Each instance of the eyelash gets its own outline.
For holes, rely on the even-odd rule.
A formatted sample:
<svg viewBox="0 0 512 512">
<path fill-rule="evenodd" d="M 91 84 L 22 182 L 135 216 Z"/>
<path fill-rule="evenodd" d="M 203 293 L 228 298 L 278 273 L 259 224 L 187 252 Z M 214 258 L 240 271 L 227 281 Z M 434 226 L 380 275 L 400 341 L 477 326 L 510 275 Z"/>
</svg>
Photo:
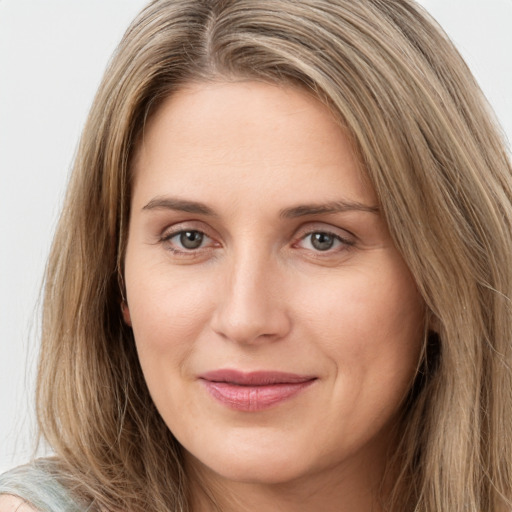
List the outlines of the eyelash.
<svg viewBox="0 0 512 512">
<path fill-rule="evenodd" d="M 293 244 L 294 247 L 303 242 L 309 238 L 310 240 L 309 244 L 313 246 L 313 235 L 321 235 L 331 237 L 334 239 L 333 243 L 337 244 L 337 248 L 330 247 L 323 251 L 319 249 L 309 249 L 314 252 L 316 257 L 328 256 L 339 252 L 345 251 L 349 249 L 354 246 L 355 242 L 336 233 L 326 230 L 319 229 L 317 230 L 309 231 L 301 236 L 298 241 Z"/>
<path fill-rule="evenodd" d="M 204 251 L 213 248 L 211 247 L 202 247 L 203 243 L 205 239 L 214 241 L 213 239 L 207 235 L 205 232 L 198 229 L 181 229 L 165 234 L 161 237 L 160 242 L 166 244 L 168 250 L 175 254 L 179 255 L 188 256 L 192 256 L 196 255 L 200 251 Z M 193 233 L 202 235 L 203 239 L 201 242 L 201 246 L 196 248 L 191 249 L 187 248 L 179 248 L 171 242 L 174 238 L 183 236 L 186 233 Z"/>
<path fill-rule="evenodd" d="M 166 233 L 160 238 L 160 242 L 166 245 L 166 249 L 170 250 L 174 254 L 178 256 L 192 257 L 221 246 L 213 238 L 209 236 L 203 231 L 199 229 L 178 229 L 178 230 Z M 308 249 L 304 249 L 312 252 L 315 257 L 319 258 L 331 256 L 338 253 L 350 250 L 355 245 L 355 241 L 347 237 L 345 237 L 326 229 L 318 229 L 314 230 L 309 230 L 300 235 L 291 246 L 298 249 L 299 244 L 305 241 L 309 238 L 310 240 L 309 244 L 313 246 L 312 235 L 322 235 L 332 237 L 335 248 L 330 247 L 325 250 L 321 250 L 313 248 Z M 186 233 L 200 234 L 203 238 L 197 248 L 176 247 L 176 243 L 172 243 L 172 240 L 177 237 L 181 237 Z M 215 246 L 202 246 L 209 241 L 213 241 Z"/>
</svg>

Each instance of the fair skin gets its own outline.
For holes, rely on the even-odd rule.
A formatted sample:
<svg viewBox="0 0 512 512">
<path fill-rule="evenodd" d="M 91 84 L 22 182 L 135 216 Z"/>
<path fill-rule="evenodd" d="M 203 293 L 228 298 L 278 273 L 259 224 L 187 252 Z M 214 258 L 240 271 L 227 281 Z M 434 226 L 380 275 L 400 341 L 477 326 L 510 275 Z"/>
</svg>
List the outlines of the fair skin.
<svg viewBox="0 0 512 512">
<path fill-rule="evenodd" d="M 35 512 L 37 511 L 26 502 L 20 498 L 15 496 L 9 495 L 0 495 L 0 512 Z"/>
<path fill-rule="evenodd" d="M 347 135 L 324 106 L 300 89 L 246 81 L 190 84 L 166 100 L 150 120 L 136 154 L 125 275 L 127 299 L 123 317 L 133 329 L 140 361 L 150 393 L 163 419 L 184 448 L 186 468 L 193 475 L 191 496 L 194 512 L 214 510 L 195 487 L 200 479 L 224 510 L 360 512 L 380 510 L 377 496 L 387 458 L 393 449 L 393 427 L 413 379 L 420 352 L 424 308 L 411 275 L 391 239 L 374 192 L 364 176 Z"/>
</svg>

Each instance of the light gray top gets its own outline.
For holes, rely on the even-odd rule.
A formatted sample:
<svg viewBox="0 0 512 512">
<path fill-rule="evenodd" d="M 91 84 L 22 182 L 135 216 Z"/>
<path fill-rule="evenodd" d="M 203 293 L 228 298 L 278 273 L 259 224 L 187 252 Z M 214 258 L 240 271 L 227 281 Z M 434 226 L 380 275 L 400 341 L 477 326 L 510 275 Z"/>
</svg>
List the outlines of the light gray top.
<svg viewBox="0 0 512 512">
<path fill-rule="evenodd" d="M 38 459 L 30 464 L 18 467 L 0 476 L 0 494 L 10 494 L 21 498 L 26 501 L 41 512 L 87 512 L 90 508 L 77 502 L 72 496 L 70 492 L 57 478 L 56 462 L 51 459 Z"/>
</svg>

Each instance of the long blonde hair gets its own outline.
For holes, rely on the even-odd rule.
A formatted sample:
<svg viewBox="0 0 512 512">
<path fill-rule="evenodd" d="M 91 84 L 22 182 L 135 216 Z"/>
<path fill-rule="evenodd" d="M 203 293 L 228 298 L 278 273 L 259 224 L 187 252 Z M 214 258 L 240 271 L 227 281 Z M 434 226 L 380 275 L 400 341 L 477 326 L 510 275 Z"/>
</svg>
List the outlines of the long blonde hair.
<svg viewBox="0 0 512 512">
<path fill-rule="evenodd" d="M 488 106 L 468 68 L 439 26 L 411 0 L 155 0 L 139 15 L 127 31 L 106 72 L 84 130 L 46 275 L 37 407 L 41 432 L 56 452 L 67 479 L 79 495 L 96 503 L 98 510 L 187 511 L 187 476 L 183 469 L 180 448 L 153 405 L 140 370 L 131 331 L 122 321 L 120 306 L 123 299 L 122 268 L 130 205 L 130 161 L 145 123 L 162 100 L 188 81 L 246 78 L 301 86 L 326 103 L 349 131 L 376 192 L 395 243 L 410 268 L 427 307 L 431 331 L 425 338 L 423 362 L 405 408 L 398 450 L 390 462 L 390 474 L 397 475 L 394 491 L 387 497 L 389 511 L 493 512 L 512 508 L 512 172 L 505 145 Z"/>
</svg>

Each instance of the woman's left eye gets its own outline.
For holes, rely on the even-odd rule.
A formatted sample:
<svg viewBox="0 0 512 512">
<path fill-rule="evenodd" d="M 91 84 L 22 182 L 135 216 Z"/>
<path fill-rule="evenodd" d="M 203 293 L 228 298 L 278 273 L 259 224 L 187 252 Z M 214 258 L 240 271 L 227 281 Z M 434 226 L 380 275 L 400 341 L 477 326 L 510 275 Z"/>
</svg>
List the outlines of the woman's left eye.
<svg viewBox="0 0 512 512">
<path fill-rule="evenodd" d="M 326 252 L 334 250 L 339 250 L 345 247 L 353 246 L 353 242 L 333 233 L 322 231 L 316 231 L 307 234 L 301 238 L 298 244 L 302 248 L 318 252 Z"/>
</svg>

